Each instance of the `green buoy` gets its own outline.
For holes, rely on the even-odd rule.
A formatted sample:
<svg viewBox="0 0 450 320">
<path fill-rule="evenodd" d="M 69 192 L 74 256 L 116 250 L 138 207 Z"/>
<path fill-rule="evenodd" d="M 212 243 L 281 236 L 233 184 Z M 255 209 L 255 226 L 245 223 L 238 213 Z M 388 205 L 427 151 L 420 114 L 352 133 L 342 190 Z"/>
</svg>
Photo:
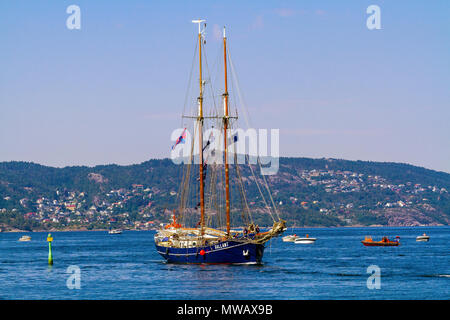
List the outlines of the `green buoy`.
<svg viewBox="0 0 450 320">
<path fill-rule="evenodd" d="M 49 242 L 49 246 L 48 263 L 49 265 L 53 265 L 53 260 L 52 253 L 51 244 L 53 240 L 53 239 L 50 233 L 49 232 L 47 239 L 48 244 Z"/>
</svg>

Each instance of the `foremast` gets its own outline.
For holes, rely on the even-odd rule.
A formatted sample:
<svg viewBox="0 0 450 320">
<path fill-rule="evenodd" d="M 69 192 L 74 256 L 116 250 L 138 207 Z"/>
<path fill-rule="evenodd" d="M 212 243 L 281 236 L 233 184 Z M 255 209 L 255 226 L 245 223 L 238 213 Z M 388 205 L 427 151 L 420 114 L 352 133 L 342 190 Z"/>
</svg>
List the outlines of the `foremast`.
<svg viewBox="0 0 450 320">
<path fill-rule="evenodd" d="M 230 235 L 230 201 L 229 178 L 228 150 L 228 126 L 229 122 L 228 103 L 228 97 L 227 74 L 227 59 L 226 40 L 225 26 L 223 30 L 224 68 L 224 94 L 223 92 L 224 110 L 223 124 L 224 130 L 224 155 L 225 177 L 225 181 L 226 203 L 226 231 L 228 238 Z"/>
<path fill-rule="evenodd" d="M 203 31 L 201 25 L 205 20 L 198 19 L 191 22 L 198 24 L 198 36 L 199 58 L 199 87 L 198 108 L 198 114 L 197 119 L 199 135 L 198 134 L 199 142 L 199 162 L 200 194 L 200 203 L 201 215 L 200 222 L 201 236 L 204 236 L 205 218 L 204 195 L 204 176 L 203 172 L 204 168 L 203 153 L 203 123 L 204 119 L 203 114 L 203 90 L 202 67 L 202 47 Z"/>
</svg>

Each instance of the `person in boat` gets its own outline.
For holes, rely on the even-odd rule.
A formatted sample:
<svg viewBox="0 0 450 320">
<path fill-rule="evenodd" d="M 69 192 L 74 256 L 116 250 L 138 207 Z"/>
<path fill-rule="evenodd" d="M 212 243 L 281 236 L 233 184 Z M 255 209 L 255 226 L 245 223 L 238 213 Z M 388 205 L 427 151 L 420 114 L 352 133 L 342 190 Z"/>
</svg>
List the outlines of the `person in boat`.
<svg viewBox="0 0 450 320">
<path fill-rule="evenodd" d="M 257 232 L 254 225 L 253 226 L 250 230 L 249 228 L 248 238 L 253 239 L 255 238 Z"/>
<path fill-rule="evenodd" d="M 247 237 L 248 232 L 247 228 L 244 228 L 243 232 L 245 237 L 246 235 Z"/>
<path fill-rule="evenodd" d="M 257 225 L 255 230 L 257 234 L 260 232 L 259 225 L 258 227 Z"/>
</svg>

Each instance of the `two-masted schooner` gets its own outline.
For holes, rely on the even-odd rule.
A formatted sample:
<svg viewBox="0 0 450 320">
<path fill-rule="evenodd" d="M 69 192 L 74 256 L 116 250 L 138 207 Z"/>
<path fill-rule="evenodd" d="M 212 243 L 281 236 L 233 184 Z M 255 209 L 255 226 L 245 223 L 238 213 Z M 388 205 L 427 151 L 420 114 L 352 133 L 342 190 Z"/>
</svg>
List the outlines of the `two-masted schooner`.
<svg viewBox="0 0 450 320">
<path fill-rule="evenodd" d="M 223 114 L 218 114 L 211 116 L 204 114 L 204 88 L 206 82 L 203 78 L 202 48 L 205 44 L 202 26 L 203 20 L 193 20 L 198 26 L 199 93 L 197 99 L 196 115 L 187 117 L 194 121 L 195 130 L 192 139 L 198 143 L 198 166 L 192 163 L 194 147 L 191 148 L 191 162 L 184 165 L 183 177 L 180 188 L 178 209 L 173 212 L 171 223 L 161 225 L 154 238 L 157 252 L 169 262 L 178 263 L 211 264 L 256 264 L 261 263 L 266 242 L 272 238 L 279 235 L 286 229 L 284 219 L 273 219 L 273 226 L 263 233 L 253 221 L 248 203 L 245 194 L 235 150 L 234 155 L 235 178 L 242 208 L 234 212 L 231 205 L 229 149 L 230 141 L 230 127 L 237 116 L 230 115 L 227 70 L 227 40 L 224 27 L 223 39 L 224 92 L 221 96 L 223 104 Z M 213 120 L 221 130 L 222 148 L 220 154 L 223 161 L 219 164 L 208 162 L 204 154 L 206 148 L 210 143 L 209 139 L 205 144 L 204 138 L 205 120 Z M 233 212 L 244 218 L 240 221 L 245 227 L 241 230 L 231 230 L 231 216 Z M 187 226 L 187 215 L 197 216 L 200 212 L 200 220 L 191 227 Z M 189 195 L 194 196 L 196 205 L 189 205 Z M 217 227 L 213 228 L 211 221 L 215 216 Z M 220 211 L 225 214 L 226 219 L 218 218 Z M 188 191 L 190 185 L 196 185 Z M 217 191 L 219 185 L 222 191 Z"/>
</svg>

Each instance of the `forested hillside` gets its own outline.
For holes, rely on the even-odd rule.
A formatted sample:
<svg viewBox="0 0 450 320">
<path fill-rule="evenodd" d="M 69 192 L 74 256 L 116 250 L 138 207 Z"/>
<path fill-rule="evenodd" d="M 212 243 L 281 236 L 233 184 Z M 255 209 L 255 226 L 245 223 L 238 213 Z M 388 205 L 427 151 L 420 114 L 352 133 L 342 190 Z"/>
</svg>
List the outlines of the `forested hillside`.
<svg viewBox="0 0 450 320">
<path fill-rule="evenodd" d="M 104 165 L 93 167 L 80 166 L 56 168 L 23 162 L 0 162 L 0 226 L 1 230 L 20 229 L 32 230 L 53 229 L 90 229 L 120 227 L 134 229 L 148 229 L 167 221 L 172 211 L 177 209 L 183 166 L 174 164 L 168 159 L 148 161 L 131 166 Z M 335 159 L 280 158 L 280 169 L 276 175 L 265 176 L 270 187 L 279 214 L 291 226 L 418 225 L 448 225 L 450 221 L 450 174 L 426 169 L 406 164 L 340 160 Z M 240 166 L 244 188 L 253 219 L 261 225 L 270 225 L 271 221 L 254 180 L 263 181 L 256 167 L 254 178 L 249 166 Z M 239 205 L 242 200 L 239 195 L 236 172 L 232 167 L 232 200 L 235 205 L 232 223 L 236 226 L 242 224 Z M 192 215 L 197 214 L 192 203 Z"/>
</svg>

